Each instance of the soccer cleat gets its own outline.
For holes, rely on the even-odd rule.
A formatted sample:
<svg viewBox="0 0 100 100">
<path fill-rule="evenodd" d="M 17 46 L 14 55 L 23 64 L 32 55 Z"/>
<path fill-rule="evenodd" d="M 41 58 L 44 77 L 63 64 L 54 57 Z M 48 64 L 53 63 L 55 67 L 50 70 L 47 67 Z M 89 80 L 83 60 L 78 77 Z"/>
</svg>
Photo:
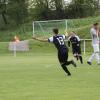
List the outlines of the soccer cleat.
<svg viewBox="0 0 100 100">
<path fill-rule="evenodd" d="M 80 63 L 83 64 L 83 61 Z"/>
<path fill-rule="evenodd" d="M 83 64 L 83 63 L 84 62 L 80 63 Z"/>
<path fill-rule="evenodd" d="M 72 65 L 75 67 L 77 67 L 76 63 L 72 60 Z"/>
<path fill-rule="evenodd" d="M 71 73 L 68 73 L 68 76 L 71 76 Z"/>
<path fill-rule="evenodd" d="M 92 63 L 88 61 L 87 64 L 92 65 Z"/>
</svg>

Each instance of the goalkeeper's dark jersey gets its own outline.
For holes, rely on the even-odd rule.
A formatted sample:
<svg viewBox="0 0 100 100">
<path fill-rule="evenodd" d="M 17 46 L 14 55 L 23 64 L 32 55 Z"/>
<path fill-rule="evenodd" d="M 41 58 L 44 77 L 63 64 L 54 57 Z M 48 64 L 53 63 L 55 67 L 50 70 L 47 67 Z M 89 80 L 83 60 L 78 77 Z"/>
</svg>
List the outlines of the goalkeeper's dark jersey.
<svg viewBox="0 0 100 100">
<path fill-rule="evenodd" d="M 66 36 L 64 35 L 59 35 L 51 37 L 47 40 L 50 42 L 54 43 L 55 47 L 59 50 L 57 51 L 62 51 L 63 49 L 67 49 L 67 47 L 64 40 L 65 40 Z"/>
</svg>

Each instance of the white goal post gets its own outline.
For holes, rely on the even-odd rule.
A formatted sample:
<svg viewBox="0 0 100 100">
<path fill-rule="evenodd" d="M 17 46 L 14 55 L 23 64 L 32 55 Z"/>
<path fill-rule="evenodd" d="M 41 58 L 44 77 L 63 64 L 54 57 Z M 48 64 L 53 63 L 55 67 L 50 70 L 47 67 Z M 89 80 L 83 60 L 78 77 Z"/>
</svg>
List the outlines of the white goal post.
<svg viewBox="0 0 100 100">
<path fill-rule="evenodd" d="M 60 32 L 61 33 L 67 30 L 68 28 L 67 27 L 68 23 L 67 25 L 67 20 L 65 19 L 61 20 L 54 20 L 40 21 L 33 21 L 33 25 L 32 23 L 33 29 L 33 36 L 36 35 L 42 36 L 46 36 L 50 34 L 48 33 L 52 33 L 52 29 L 55 28 L 59 28 Z"/>
</svg>

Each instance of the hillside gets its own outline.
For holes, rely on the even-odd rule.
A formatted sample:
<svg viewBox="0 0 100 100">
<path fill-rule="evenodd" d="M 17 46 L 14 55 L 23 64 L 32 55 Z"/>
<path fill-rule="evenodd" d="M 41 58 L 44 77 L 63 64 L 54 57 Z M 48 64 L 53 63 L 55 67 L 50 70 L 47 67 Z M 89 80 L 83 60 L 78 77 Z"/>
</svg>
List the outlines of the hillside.
<svg viewBox="0 0 100 100">
<path fill-rule="evenodd" d="M 29 22 L 24 24 L 17 27 L 16 28 L 13 24 L 11 25 L 6 25 L 6 26 L 2 24 L 0 24 L 0 41 L 12 41 L 14 36 L 17 35 L 23 40 L 26 39 L 30 39 L 32 36 L 32 21 Z M 89 30 L 93 23 L 96 22 L 100 22 L 100 16 L 96 17 L 92 17 L 81 19 L 76 19 L 68 20 L 68 32 L 73 31 L 77 32 L 78 35 L 82 38 L 90 38 Z M 63 32 L 65 31 L 64 29 Z"/>
</svg>

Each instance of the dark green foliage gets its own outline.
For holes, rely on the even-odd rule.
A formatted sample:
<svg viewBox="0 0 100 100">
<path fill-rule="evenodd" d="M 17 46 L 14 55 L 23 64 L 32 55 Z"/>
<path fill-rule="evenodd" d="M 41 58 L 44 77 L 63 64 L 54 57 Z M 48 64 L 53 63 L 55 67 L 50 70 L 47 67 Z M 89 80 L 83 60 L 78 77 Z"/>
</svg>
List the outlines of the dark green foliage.
<svg viewBox="0 0 100 100">
<path fill-rule="evenodd" d="M 90 16 L 98 15 L 100 12 L 99 8 L 100 8 L 99 4 L 99 0 L 73 0 L 68 4 L 66 4 L 64 0 L 4 0 L 3 4 L 0 0 L 0 37 L 0 41 L 11 40 L 14 35 L 17 34 L 24 37 L 22 38 L 24 39 L 30 36 L 32 32 L 32 21 L 35 20 L 46 20 L 67 19 L 82 18 Z M 82 33 L 79 31 L 78 29 L 78 33 Z M 25 23 L 29 23 L 30 24 L 25 24 Z M 5 39 L 4 36 L 7 36 Z M 29 33 L 28 35 L 26 34 Z"/>
<path fill-rule="evenodd" d="M 96 8 L 97 4 L 96 6 L 96 0 L 95 1 L 93 0 L 72 0 L 72 1 L 68 7 L 67 9 L 66 7 L 66 9 L 68 13 L 68 17 L 71 18 L 69 17 L 73 18 L 77 18 L 77 17 L 81 18 L 95 15 Z"/>
<path fill-rule="evenodd" d="M 33 1 L 33 5 L 34 7 L 32 9 L 33 12 L 30 13 L 34 13 L 33 16 L 34 19 L 39 20 L 55 19 L 60 19 L 75 18 L 81 18 L 95 15 L 96 11 L 100 10 L 99 9 L 99 5 L 98 2 L 100 1 L 96 0 L 71 0 L 73 1 L 69 4 L 65 4 L 65 1 L 63 0 L 35 0 Z"/>
<path fill-rule="evenodd" d="M 27 8 L 28 7 L 26 1 L 27 0 L 11 0 L 9 4 L 8 5 L 7 13 L 9 17 L 13 19 L 16 23 L 18 25 L 24 23 L 25 19 L 26 18 L 28 13 Z"/>
</svg>

